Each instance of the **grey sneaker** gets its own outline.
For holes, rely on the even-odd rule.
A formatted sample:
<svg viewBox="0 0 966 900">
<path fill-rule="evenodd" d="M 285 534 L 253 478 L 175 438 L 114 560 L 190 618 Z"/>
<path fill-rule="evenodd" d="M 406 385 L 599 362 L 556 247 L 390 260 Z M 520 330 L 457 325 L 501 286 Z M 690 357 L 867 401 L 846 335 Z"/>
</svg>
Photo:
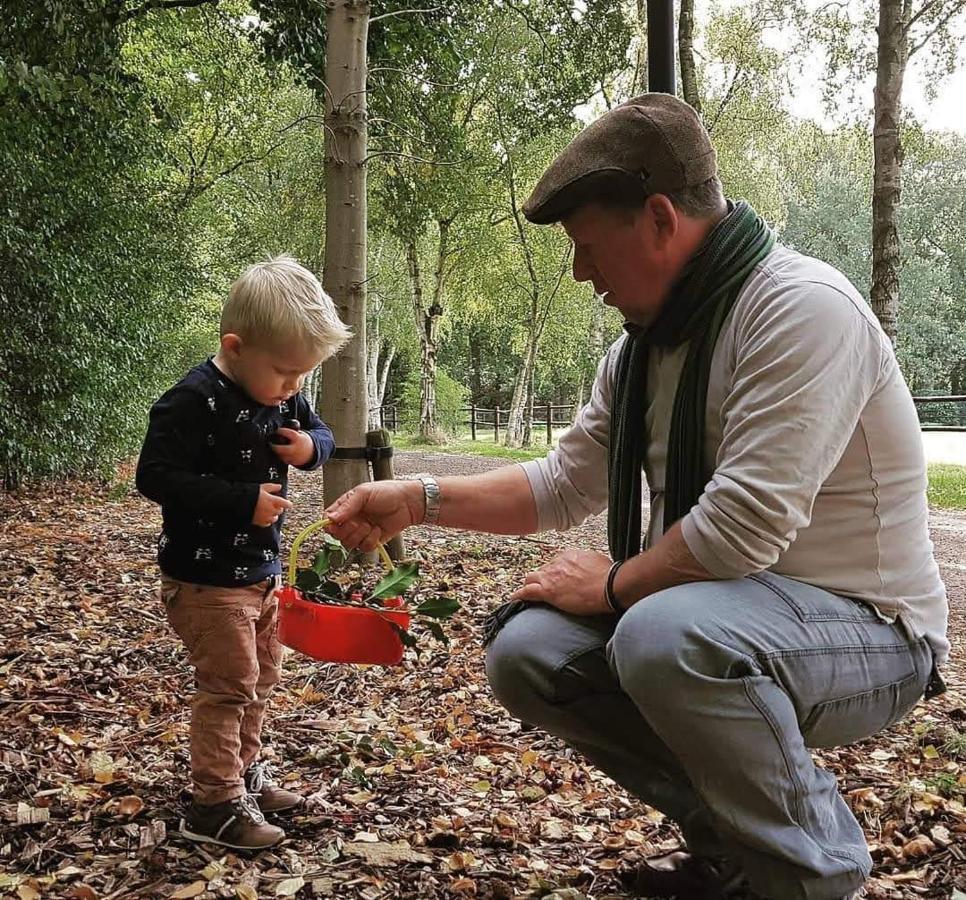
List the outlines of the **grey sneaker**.
<svg viewBox="0 0 966 900">
<path fill-rule="evenodd" d="M 255 798 L 259 808 L 262 812 L 281 812 L 295 808 L 303 804 L 303 798 L 298 794 L 280 787 L 273 781 L 271 769 L 267 762 L 255 762 L 250 765 L 243 776 L 248 793 Z"/>
<path fill-rule="evenodd" d="M 267 823 L 254 798 L 247 794 L 233 800 L 212 805 L 191 804 L 180 824 L 180 833 L 188 839 L 216 844 L 237 849 L 248 850 L 262 849 L 275 845 L 285 837 L 282 828 Z"/>
</svg>

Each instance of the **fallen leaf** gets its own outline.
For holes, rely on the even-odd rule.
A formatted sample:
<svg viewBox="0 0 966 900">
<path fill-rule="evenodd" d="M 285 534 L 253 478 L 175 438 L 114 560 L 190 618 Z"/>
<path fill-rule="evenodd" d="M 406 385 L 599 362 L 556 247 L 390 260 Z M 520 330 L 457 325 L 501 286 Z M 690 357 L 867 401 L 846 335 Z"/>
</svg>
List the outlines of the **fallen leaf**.
<svg viewBox="0 0 966 900">
<path fill-rule="evenodd" d="M 538 802 L 546 797 L 546 791 L 538 785 L 530 785 L 520 789 L 520 797 L 527 802 L 530 803 Z"/>
<path fill-rule="evenodd" d="M 169 896 L 171 900 L 187 900 L 198 896 L 207 889 L 207 881 L 196 881 L 177 890 Z"/>
<path fill-rule="evenodd" d="M 276 888 L 275 895 L 281 897 L 294 897 L 305 884 L 304 879 L 300 876 L 295 877 L 288 878 L 280 882 Z"/>
<path fill-rule="evenodd" d="M 371 865 L 378 866 L 390 866 L 405 863 L 432 863 L 432 857 L 414 850 L 405 839 L 393 842 L 351 842 L 345 844 L 343 850 L 345 854 L 361 858 Z"/>
<path fill-rule="evenodd" d="M 901 851 L 904 858 L 909 859 L 917 859 L 928 855 L 936 850 L 936 844 L 927 836 L 921 835 L 912 839 L 904 844 Z"/>
<path fill-rule="evenodd" d="M 459 851 L 450 855 L 446 860 L 446 867 L 453 872 L 459 872 L 476 865 L 476 860 L 474 855 L 468 851 Z"/>
<path fill-rule="evenodd" d="M 238 900 L 258 900 L 258 896 L 256 890 L 250 884 L 238 884 L 235 889 L 235 893 Z"/>
<path fill-rule="evenodd" d="M 128 795 L 121 798 L 118 802 L 118 814 L 131 817 L 137 816 L 145 807 L 144 801 L 139 797 L 135 795 Z"/>
</svg>

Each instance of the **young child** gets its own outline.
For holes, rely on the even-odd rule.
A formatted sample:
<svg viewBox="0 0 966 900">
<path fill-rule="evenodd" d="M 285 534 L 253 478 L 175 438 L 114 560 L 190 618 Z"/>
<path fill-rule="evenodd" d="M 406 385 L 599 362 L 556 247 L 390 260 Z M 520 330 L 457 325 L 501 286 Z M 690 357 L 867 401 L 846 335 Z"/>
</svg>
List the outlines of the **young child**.
<svg viewBox="0 0 966 900">
<path fill-rule="evenodd" d="M 251 266 L 233 284 L 221 318 L 220 351 L 190 372 L 154 404 L 137 471 L 138 491 L 162 506 L 163 529 L 158 542 L 161 590 L 169 622 L 184 643 L 195 671 L 197 691 L 192 700 L 190 746 L 193 800 L 180 827 L 187 838 L 248 850 L 270 846 L 285 837 L 281 828 L 266 822 L 262 813 L 291 809 L 301 802 L 299 795 L 273 784 L 265 766 L 256 762 L 267 701 L 280 676 L 281 649 L 276 636 L 277 602 L 274 595 L 280 581 L 280 534 L 285 512 L 292 504 L 286 497 L 288 465 L 310 471 L 322 465 L 335 449 L 332 433 L 299 392 L 305 376 L 344 345 L 350 335 L 316 277 L 290 257 L 282 256 Z M 281 425 L 288 419 L 298 419 L 300 430 Z"/>
</svg>

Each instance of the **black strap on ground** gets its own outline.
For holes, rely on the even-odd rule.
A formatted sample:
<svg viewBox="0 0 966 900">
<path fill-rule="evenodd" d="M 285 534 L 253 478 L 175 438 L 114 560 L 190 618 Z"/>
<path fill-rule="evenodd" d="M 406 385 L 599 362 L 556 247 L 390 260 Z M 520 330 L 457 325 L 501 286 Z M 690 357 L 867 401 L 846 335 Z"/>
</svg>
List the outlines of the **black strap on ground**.
<svg viewBox="0 0 966 900">
<path fill-rule="evenodd" d="M 330 457 L 330 459 L 362 459 L 372 462 L 377 460 L 391 458 L 393 455 L 394 448 L 390 446 L 388 447 L 340 447 L 335 450 Z"/>
</svg>

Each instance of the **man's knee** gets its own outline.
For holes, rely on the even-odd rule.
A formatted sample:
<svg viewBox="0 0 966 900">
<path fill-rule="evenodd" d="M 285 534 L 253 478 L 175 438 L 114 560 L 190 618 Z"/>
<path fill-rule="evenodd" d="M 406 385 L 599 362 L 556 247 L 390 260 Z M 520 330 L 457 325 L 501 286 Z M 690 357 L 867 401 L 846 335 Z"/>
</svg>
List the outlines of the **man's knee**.
<svg viewBox="0 0 966 900">
<path fill-rule="evenodd" d="M 541 658 L 542 649 L 536 639 L 531 620 L 535 610 L 528 609 L 516 615 L 503 626 L 490 643 L 486 655 L 486 672 L 492 691 L 501 704 L 517 717 L 525 718 L 534 701 L 544 702 L 550 687 Z"/>
<path fill-rule="evenodd" d="M 615 632 L 610 648 L 611 663 L 623 689 L 637 698 L 642 687 L 656 700 L 684 687 L 696 678 L 715 677 L 732 677 L 748 674 L 748 661 L 727 645 L 727 632 L 715 608 L 715 598 L 725 586 L 723 582 L 697 582 L 667 589 L 638 602 L 623 616 Z"/>
</svg>

